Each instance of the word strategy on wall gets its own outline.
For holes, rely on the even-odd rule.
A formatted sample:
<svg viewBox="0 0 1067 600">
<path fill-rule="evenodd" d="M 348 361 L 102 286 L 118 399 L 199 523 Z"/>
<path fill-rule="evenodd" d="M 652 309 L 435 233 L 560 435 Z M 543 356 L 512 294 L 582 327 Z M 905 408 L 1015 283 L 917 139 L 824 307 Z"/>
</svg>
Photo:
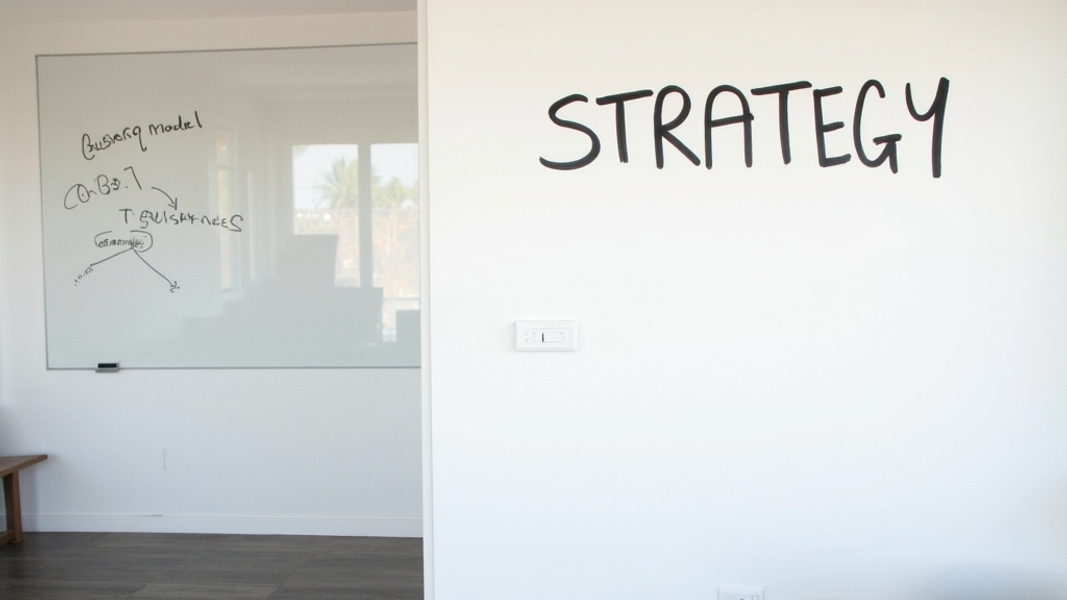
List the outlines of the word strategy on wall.
<svg viewBox="0 0 1067 600">
<path fill-rule="evenodd" d="M 704 165 L 709 171 L 714 166 L 713 135 L 715 129 L 732 126 L 742 126 L 745 167 L 753 167 L 753 122 L 756 118 L 747 94 L 733 85 L 718 85 L 706 96 L 703 113 L 703 156 L 697 155 L 677 131 L 689 117 L 693 102 L 688 92 L 680 86 L 668 85 L 656 92 L 646 89 L 604 95 L 595 99 L 596 105 L 613 109 L 619 163 L 629 163 L 626 108 L 637 101 L 655 96 L 651 121 L 656 167 L 663 170 L 665 163 L 665 149 L 668 144 L 695 166 Z M 833 132 L 846 129 L 845 122 L 828 116 L 823 100 L 844 92 L 842 85 L 816 89 L 808 80 L 752 88 L 749 93 L 755 97 L 766 96 L 777 97 L 779 140 L 783 164 L 789 164 L 792 160 L 789 113 L 791 94 L 810 89 L 814 128 L 813 135 L 820 167 L 831 167 L 846 164 L 854 158 L 850 152 L 831 156 L 827 148 L 827 136 Z M 886 165 L 894 174 L 898 172 L 898 156 L 903 135 L 891 133 L 864 140 L 862 129 L 864 110 L 873 94 L 885 102 L 886 87 L 877 79 L 869 79 L 859 88 L 854 105 L 851 136 L 858 161 L 871 169 Z M 929 145 L 932 178 L 940 178 L 942 171 L 942 141 L 950 81 L 942 76 L 927 106 L 923 107 L 909 83 L 904 86 L 904 108 L 910 118 L 920 122 L 932 121 L 932 130 Z M 559 113 L 572 105 L 590 102 L 587 96 L 575 92 L 552 103 L 548 110 L 549 120 L 559 127 L 584 134 L 589 139 L 586 154 L 572 160 L 551 160 L 541 156 L 540 164 L 555 171 L 585 168 L 599 157 L 601 150 L 600 136 L 590 126 L 573 118 L 562 118 Z M 725 103 L 732 103 L 735 113 L 723 115 Z M 669 101 L 675 101 L 679 107 L 673 114 L 667 109 Z"/>
</svg>

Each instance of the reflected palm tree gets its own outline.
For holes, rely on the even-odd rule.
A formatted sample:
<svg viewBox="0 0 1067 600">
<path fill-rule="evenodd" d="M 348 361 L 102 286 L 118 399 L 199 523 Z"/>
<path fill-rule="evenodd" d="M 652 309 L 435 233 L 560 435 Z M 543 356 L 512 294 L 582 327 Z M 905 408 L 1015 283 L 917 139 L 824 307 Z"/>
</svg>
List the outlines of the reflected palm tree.
<svg viewBox="0 0 1067 600">
<path fill-rule="evenodd" d="M 326 202 L 329 209 L 350 208 L 356 208 L 358 204 L 359 188 L 359 168 L 358 161 L 349 161 L 342 156 L 334 159 L 330 168 L 321 172 L 320 179 L 315 183 L 314 188 Z"/>
<path fill-rule="evenodd" d="M 358 160 L 349 161 L 346 157 L 341 156 L 334 159 L 329 169 L 322 170 L 314 188 L 319 194 L 315 205 L 317 209 L 324 202 L 328 209 L 353 208 L 358 207 L 359 185 L 359 169 Z M 375 208 L 398 208 L 406 203 L 417 203 L 417 182 L 410 186 L 406 186 L 395 176 L 386 184 L 381 184 L 381 179 L 377 173 L 371 172 L 371 194 Z"/>
</svg>

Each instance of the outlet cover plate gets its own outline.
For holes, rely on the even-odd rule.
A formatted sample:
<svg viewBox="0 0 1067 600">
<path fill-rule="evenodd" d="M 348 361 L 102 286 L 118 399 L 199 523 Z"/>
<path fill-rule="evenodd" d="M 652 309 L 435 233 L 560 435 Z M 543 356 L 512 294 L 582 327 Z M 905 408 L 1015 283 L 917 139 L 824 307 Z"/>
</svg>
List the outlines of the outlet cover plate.
<svg viewBox="0 0 1067 600">
<path fill-rule="evenodd" d="M 516 351 L 576 351 L 578 333 L 577 320 L 531 321 L 522 320 L 515 322 L 515 333 Z"/>
<path fill-rule="evenodd" d="M 757 586 L 723 586 L 718 588 L 718 600 L 766 600 L 765 588 Z"/>
</svg>

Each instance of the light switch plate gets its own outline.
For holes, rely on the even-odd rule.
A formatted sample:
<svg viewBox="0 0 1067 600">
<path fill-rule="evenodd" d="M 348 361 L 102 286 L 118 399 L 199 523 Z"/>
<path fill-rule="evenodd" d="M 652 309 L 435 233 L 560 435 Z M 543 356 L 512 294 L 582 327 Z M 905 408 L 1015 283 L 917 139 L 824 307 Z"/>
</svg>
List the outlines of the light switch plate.
<svg viewBox="0 0 1067 600">
<path fill-rule="evenodd" d="M 516 351 L 577 351 L 577 321 L 571 320 L 555 320 L 553 321 L 515 321 Z"/>
</svg>

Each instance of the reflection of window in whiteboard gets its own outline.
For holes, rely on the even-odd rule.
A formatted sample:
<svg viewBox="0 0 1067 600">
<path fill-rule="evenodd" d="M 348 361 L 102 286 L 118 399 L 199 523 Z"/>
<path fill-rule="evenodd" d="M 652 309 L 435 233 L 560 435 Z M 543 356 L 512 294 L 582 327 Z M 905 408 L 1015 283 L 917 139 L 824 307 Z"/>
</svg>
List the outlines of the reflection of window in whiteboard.
<svg viewBox="0 0 1067 600">
<path fill-rule="evenodd" d="M 371 279 L 361 277 L 360 267 L 359 212 L 359 145 L 304 145 L 294 147 L 292 152 L 294 221 L 293 232 L 299 235 L 336 235 L 338 240 L 334 282 L 336 286 L 359 286 Z"/>
<path fill-rule="evenodd" d="M 238 209 L 237 199 L 238 192 L 235 188 L 238 182 L 236 174 L 236 133 L 219 127 L 216 131 L 216 146 L 218 211 L 219 217 L 230 218 Z M 220 283 L 222 291 L 226 292 L 234 290 L 234 273 L 239 271 L 238 258 L 238 249 L 233 242 L 229 231 L 220 230 L 219 234 L 220 254 Z"/>
<path fill-rule="evenodd" d="M 382 290 L 381 334 L 384 341 L 394 341 L 397 336 L 397 311 L 415 311 L 419 309 L 419 262 L 418 145 L 414 143 L 367 144 L 361 153 L 359 144 L 322 144 L 294 146 L 292 152 L 294 233 L 300 235 L 336 235 L 338 240 L 334 282 L 339 287 L 374 287 Z M 361 198 L 371 198 L 370 202 L 361 202 Z"/>
<path fill-rule="evenodd" d="M 413 143 L 377 144 L 371 146 L 372 195 L 373 207 L 372 217 L 373 241 L 372 248 L 374 285 L 383 289 L 383 317 L 382 328 L 383 338 L 388 340 L 396 337 L 398 311 L 414 311 L 419 309 L 419 213 L 418 190 L 418 145 Z"/>
</svg>

